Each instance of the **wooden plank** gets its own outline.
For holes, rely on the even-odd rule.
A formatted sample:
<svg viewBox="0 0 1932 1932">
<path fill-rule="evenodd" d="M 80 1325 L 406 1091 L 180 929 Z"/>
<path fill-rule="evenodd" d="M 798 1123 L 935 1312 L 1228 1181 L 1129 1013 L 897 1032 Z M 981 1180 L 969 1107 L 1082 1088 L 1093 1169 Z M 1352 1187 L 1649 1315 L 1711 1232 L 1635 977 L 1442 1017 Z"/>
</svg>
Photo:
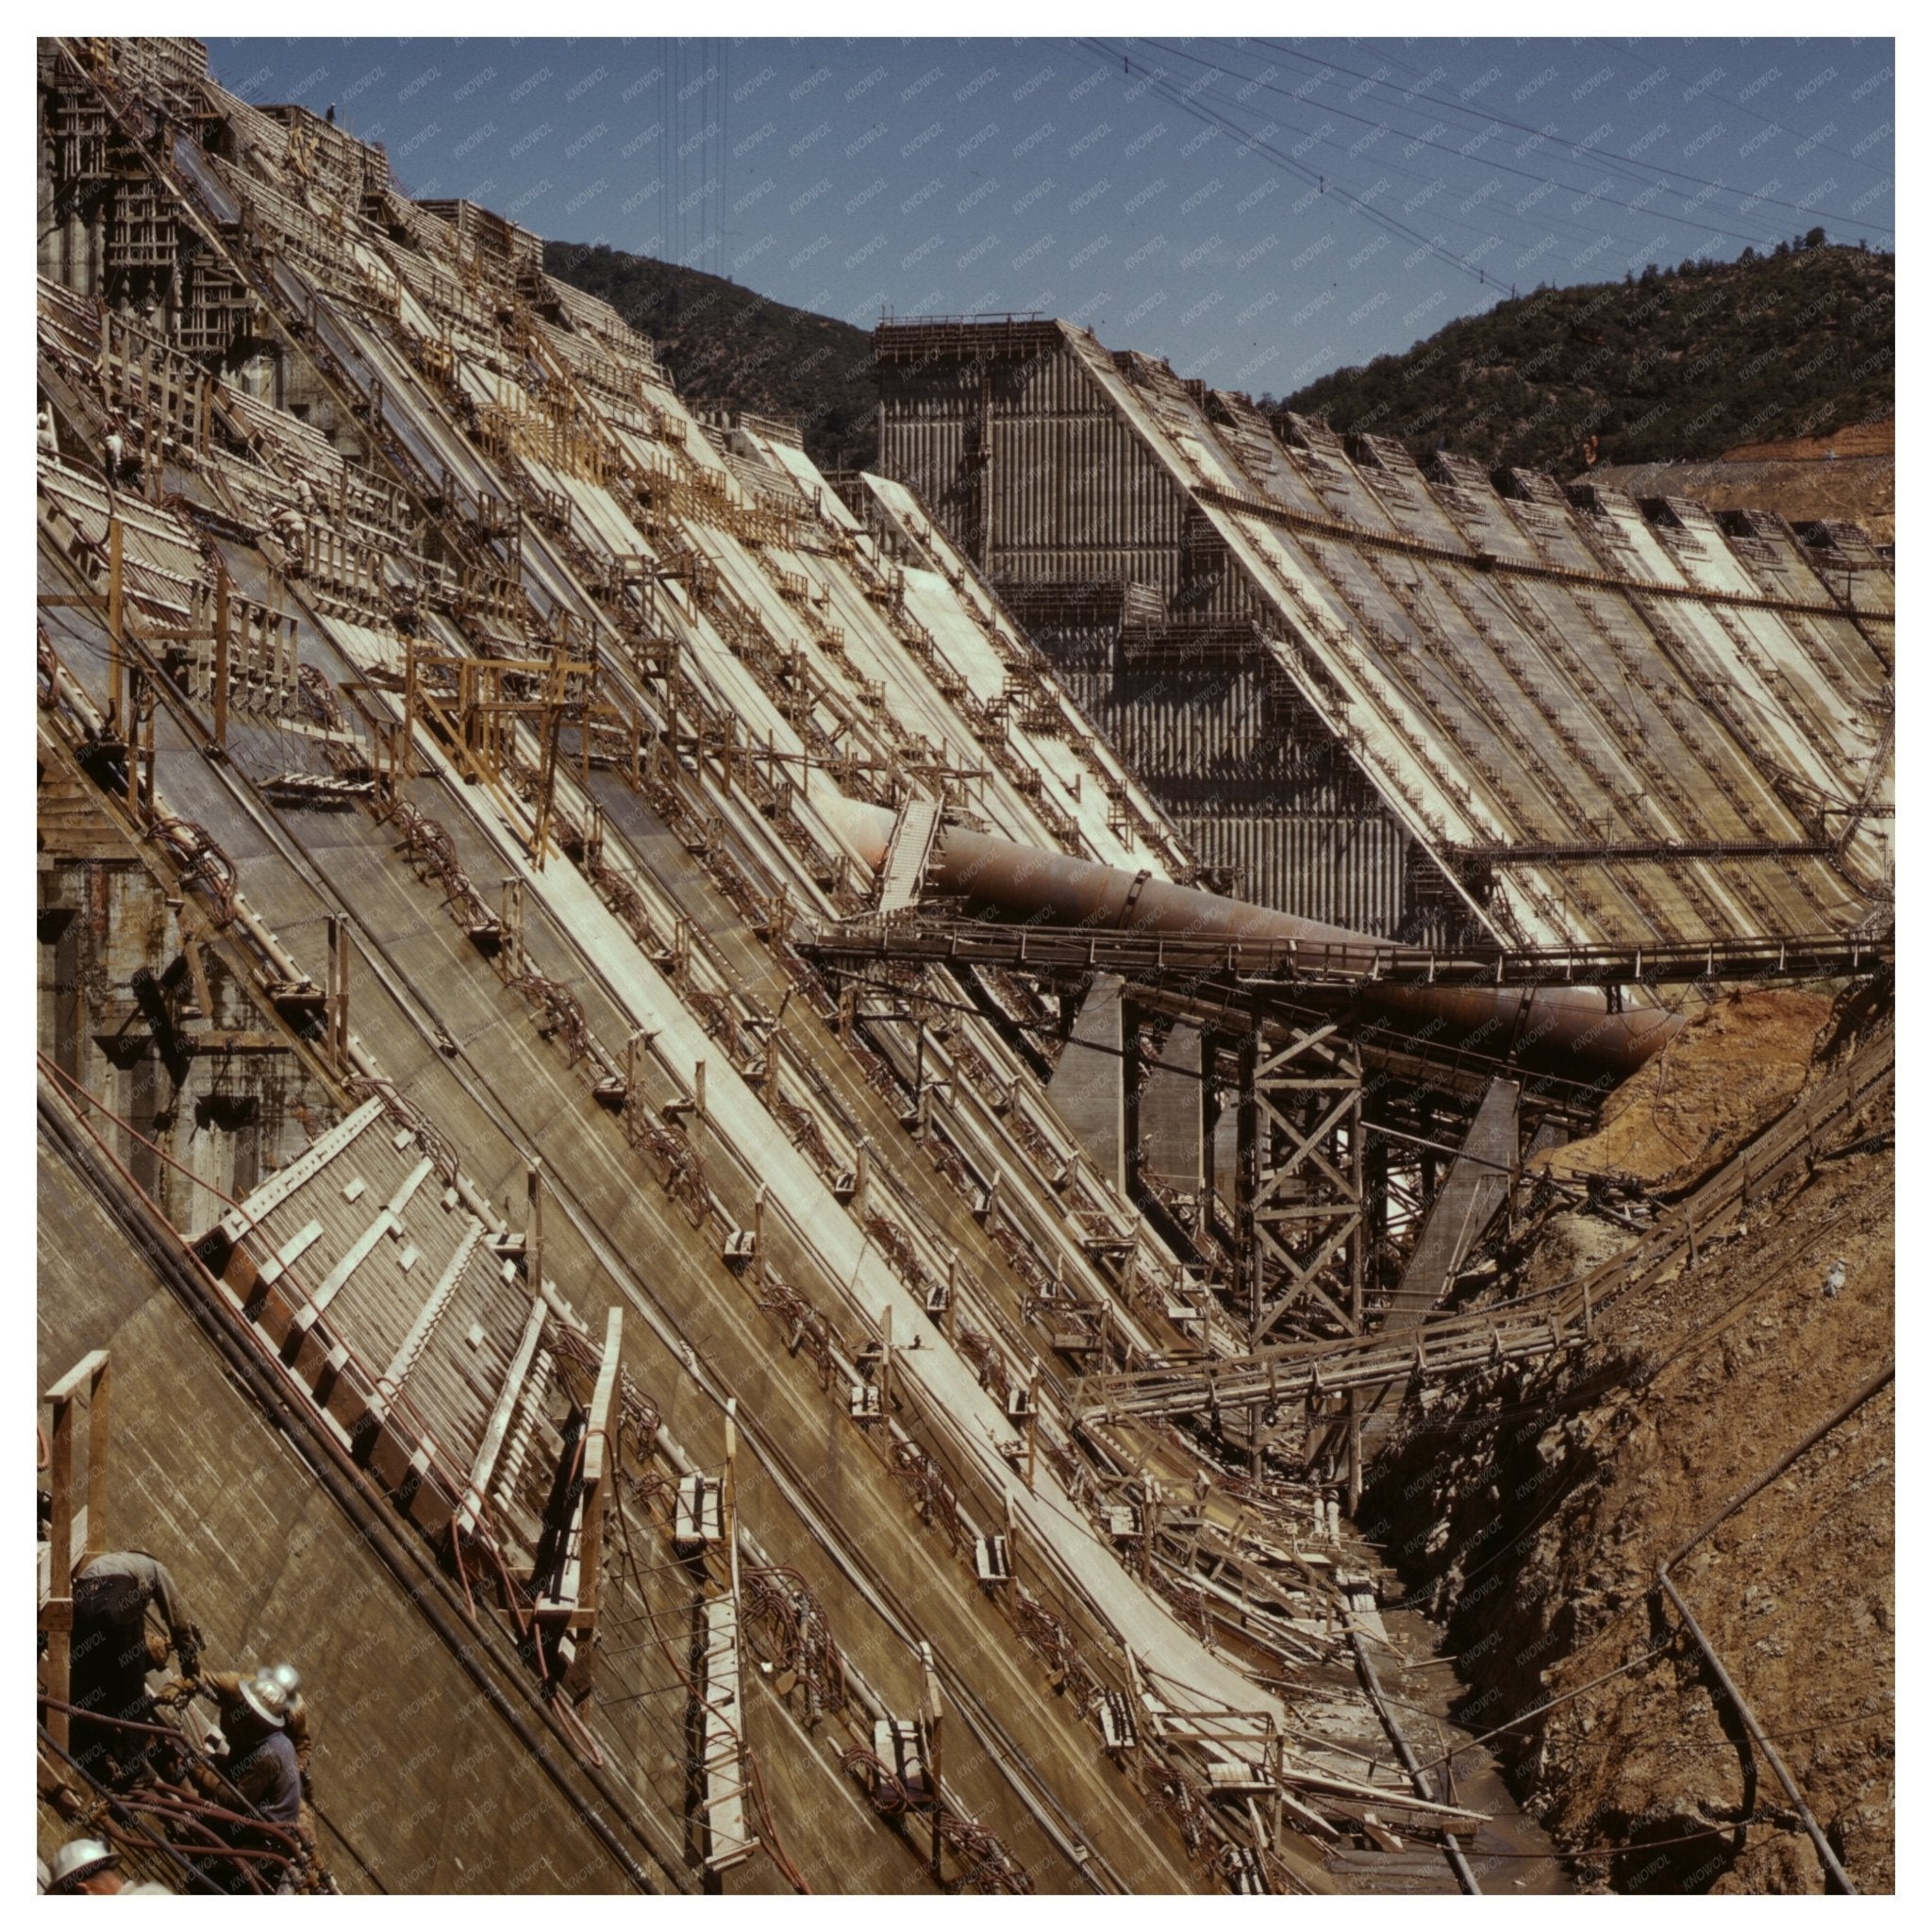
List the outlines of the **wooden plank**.
<svg viewBox="0 0 1932 1932">
<path fill-rule="evenodd" d="M 624 1310 L 614 1306 L 608 1313 L 604 1354 L 588 1417 L 582 1472 L 583 1511 L 579 1548 L 578 1610 L 573 1627 L 583 1631 L 592 1626 L 598 1607 L 602 1539 L 606 1494 L 605 1467 L 608 1458 L 615 1466 L 609 1431 L 619 1385 Z"/>
<path fill-rule="evenodd" d="M 321 1171 L 383 1112 L 381 1101 L 373 1099 L 337 1124 L 290 1164 L 269 1179 L 222 1223 L 230 1240 L 241 1242 L 258 1223 Z"/>
<path fill-rule="evenodd" d="M 519 1346 L 480 1443 L 458 1512 L 458 1528 L 465 1532 L 474 1527 L 527 1375 L 548 1311 L 542 1300 L 533 1301 Z"/>
<path fill-rule="evenodd" d="M 387 1211 L 393 1217 L 399 1217 L 413 1196 L 433 1170 L 434 1161 L 426 1156 L 421 1159 L 408 1175 L 398 1187 L 387 1204 Z M 399 1223 L 396 1232 L 402 1232 Z"/>
<path fill-rule="evenodd" d="M 264 1286 L 272 1284 L 322 1237 L 324 1231 L 323 1223 L 312 1219 L 288 1239 L 260 1270 L 257 1277 L 258 1283 Z"/>
<path fill-rule="evenodd" d="M 108 1357 L 105 1349 L 92 1352 L 48 1389 L 43 1399 L 58 1404 L 67 1401 L 77 1392 L 82 1383 L 91 1381 L 94 1374 L 107 1366 Z"/>
<path fill-rule="evenodd" d="M 428 1336 L 450 1302 L 462 1274 L 485 1234 L 482 1223 L 472 1220 L 457 1249 L 378 1382 L 378 1389 L 393 1398 L 399 1391 Z"/>
<path fill-rule="evenodd" d="M 385 1208 L 308 1298 L 308 1306 L 298 1314 L 297 1324 L 305 1329 L 313 1325 L 386 1234 L 401 1225 Z"/>
</svg>

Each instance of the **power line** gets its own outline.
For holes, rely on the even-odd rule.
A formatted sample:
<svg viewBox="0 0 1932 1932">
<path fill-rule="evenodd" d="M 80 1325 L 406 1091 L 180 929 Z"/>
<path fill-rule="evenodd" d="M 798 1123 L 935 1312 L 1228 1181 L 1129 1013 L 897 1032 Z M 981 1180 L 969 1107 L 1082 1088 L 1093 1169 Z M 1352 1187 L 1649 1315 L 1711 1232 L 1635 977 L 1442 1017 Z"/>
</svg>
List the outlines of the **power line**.
<svg viewBox="0 0 1932 1932">
<path fill-rule="evenodd" d="M 1326 104 L 1317 104 L 1319 112 L 1353 121 L 1408 142 L 1410 147 L 1426 146 L 1465 160 L 1472 158 L 1425 135 L 1412 134 L 1390 122 L 1377 120 Z M 1183 49 L 1150 41 L 1144 43 L 1288 99 L 1306 100 L 1307 96 L 1293 94 L 1236 69 L 1225 67 Z M 1548 212 L 1531 218 L 1520 208 L 1491 210 L 1499 223 L 1514 220 L 1550 229 L 1563 229 L 1591 240 L 1600 233 Z M 1497 159 L 1484 162 L 1485 166 L 1568 192 L 1579 187 Z M 1665 214 L 1661 218 L 1750 246 L 1762 238 L 1740 235 L 1684 218 Z M 1588 199 L 1637 212 L 1644 211 L 1639 205 L 1622 201 L 1611 195 L 1591 189 Z M 1413 179 L 1424 178 L 1384 158 L 1379 165 Z M 1315 136 L 1321 144 L 1346 153 L 1340 142 Z M 1465 225 L 1449 215 L 1441 218 L 1454 226 Z"/>
<path fill-rule="evenodd" d="M 1817 143 L 1823 152 L 1830 153 L 1865 169 L 1889 182 L 1893 180 L 1892 173 L 1857 155 L 1822 142 Z M 1724 107 L 1774 126 L 1782 125 L 1745 103 L 1716 95 L 1712 89 L 1712 97 Z M 1669 69 L 1660 67 L 1657 71 L 1666 78 L 1674 78 Z M 1612 43 L 1607 50 L 1613 54 L 1624 53 Z M 1779 203 L 1775 205 L 1790 207 L 1805 211 L 1800 205 Z M 1832 216 L 1835 221 L 1844 217 Z M 1884 232 L 1891 233 L 1889 226 Z"/>
<path fill-rule="evenodd" d="M 1371 222 L 1415 243 L 1459 273 L 1475 277 L 1480 286 L 1496 286 L 1486 271 L 1474 270 L 1461 258 L 1452 255 L 1438 242 L 1368 204 L 1324 175 L 1278 150 L 1225 116 L 1205 108 L 1176 87 L 1158 70 L 1142 64 L 1140 71 L 1172 104 L 1202 122 L 1241 137 L 1244 151 L 1264 155 L 1283 170 L 1317 186 L 1322 194 L 1333 192 L 1336 198 Z M 1086 39 L 1075 42 L 1112 60 L 1114 53 L 1101 42 Z M 1135 70 L 1129 56 L 1120 56 L 1128 74 Z"/>
<path fill-rule="evenodd" d="M 1554 145 L 1565 148 L 1598 164 L 1615 169 L 1634 179 L 1645 178 L 1645 171 L 1634 167 L 1624 158 L 1601 152 L 1504 115 L 1478 108 L 1428 92 L 1424 89 L 1406 90 L 1399 90 L 1405 102 L 1426 101 L 1436 108 L 1532 135 Z M 1855 225 L 1859 218 L 1811 209 L 1773 196 L 1755 193 L 1749 198 L 1795 211 Z M 1333 74 L 1365 81 L 1371 85 L 1394 91 L 1392 83 L 1378 75 L 1366 74 L 1324 58 L 1320 64 Z M 1683 170 L 1659 166 L 1657 172 L 1694 185 L 1727 193 L 1740 192 L 1727 184 L 1710 181 Z M 1276 42 L 1261 40 L 1256 43 L 1290 58 L 1311 64 L 1315 58 Z M 1895 231 L 1888 225 L 1866 224 L 1870 227 L 1889 234 Z M 1321 111 L 1341 113 L 1345 110 L 1324 106 Z M 1407 64 L 1391 59 L 1386 64 L 1399 67 Z M 1756 115 L 1757 111 L 1740 107 L 1740 110 Z M 1883 173 L 1871 163 L 1864 163 L 1874 172 Z M 1759 237 L 1744 238 L 1755 245 Z"/>
</svg>

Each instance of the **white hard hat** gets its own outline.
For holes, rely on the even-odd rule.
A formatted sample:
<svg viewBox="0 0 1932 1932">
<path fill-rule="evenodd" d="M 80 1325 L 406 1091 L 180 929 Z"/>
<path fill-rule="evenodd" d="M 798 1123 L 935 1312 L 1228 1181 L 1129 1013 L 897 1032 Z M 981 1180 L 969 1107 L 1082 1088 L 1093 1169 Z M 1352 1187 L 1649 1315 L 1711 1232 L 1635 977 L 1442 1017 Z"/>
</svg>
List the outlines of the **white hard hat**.
<svg viewBox="0 0 1932 1932">
<path fill-rule="evenodd" d="M 82 1837 L 70 1841 L 61 1847 L 52 1864 L 48 1888 L 50 1891 L 61 1892 L 119 1861 L 119 1854 L 100 1840 Z"/>
<path fill-rule="evenodd" d="M 239 1687 L 242 1699 L 259 1719 L 279 1729 L 285 1723 L 289 1699 L 287 1691 L 269 1671 L 262 1670 L 242 1679 Z"/>
</svg>

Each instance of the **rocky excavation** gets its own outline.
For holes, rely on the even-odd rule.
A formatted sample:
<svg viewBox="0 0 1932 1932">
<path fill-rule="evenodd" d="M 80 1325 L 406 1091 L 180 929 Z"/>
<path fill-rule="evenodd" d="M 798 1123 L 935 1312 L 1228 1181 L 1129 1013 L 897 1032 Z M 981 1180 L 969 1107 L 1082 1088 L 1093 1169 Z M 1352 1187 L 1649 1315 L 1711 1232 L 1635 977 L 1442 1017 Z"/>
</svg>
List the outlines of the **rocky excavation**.
<svg viewBox="0 0 1932 1932">
<path fill-rule="evenodd" d="M 1827 1888 L 1822 1861 L 1728 1696 L 1657 1585 L 1658 1561 L 1722 1514 L 1671 1575 L 1858 1890 L 1890 1890 L 1894 1852 L 1893 1390 L 1888 1381 L 1737 1509 L 1725 1506 L 1889 1368 L 1894 1344 L 1890 1082 L 1871 1073 L 1889 1054 L 1889 1014 L 1847 1015 L 1824 996 L 1755 991 L 1714 1005 L 1607 1107 L 1602 1131 L 1547 1159 L 1541 1205 L 1514 1229 L 1474 1302 L 1494 1304 L 1594 1271 L 1637 1273 L 1589 1346 L 1421 1400 L 1364 1502 L 1364 1533 L 1385 1544 L 1418 1607 L 1445 1624 L 1468 1692 L 1455 1713 L 1467 1740 L 1490 1734 L 1526 1810 L 1548 1830 L 1586 1889 L 1645 1892 L 1814 1892 Z M 1760 1164 L 1803 1124 L 1785 1169 L 1701 1225 L 1695 1205 L 1721 1180 Z"/>
</svg>

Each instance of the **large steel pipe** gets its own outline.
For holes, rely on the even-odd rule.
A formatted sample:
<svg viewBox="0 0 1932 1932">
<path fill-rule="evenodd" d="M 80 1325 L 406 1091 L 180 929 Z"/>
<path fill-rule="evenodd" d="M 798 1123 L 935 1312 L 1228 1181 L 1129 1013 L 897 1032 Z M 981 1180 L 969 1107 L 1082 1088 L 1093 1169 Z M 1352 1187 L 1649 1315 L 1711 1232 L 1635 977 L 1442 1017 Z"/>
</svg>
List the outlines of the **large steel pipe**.
<svg viewBox="0 0 1932 1932">
<path fill-rule="evenodd" d="M 1216 939 L 1374 945 L 1364 935 L 1125 871 L 1033 848 L 955 825 L 945 828 L 927 873 L 932 891 L 963 902 L 968 916 L 1006 923 Z M 1624 1078 L 1663 1049 L 1684 1022 L 1652 1003 L 1613 1008 L 1603 990 L 1574 987 L 1472 989 L 1368 984 L 1358 991 L 1361 1007 L 1398 1036 L 1429 1041 L 1435 1051 L 1467 1050 L 1583 1082 Z M 891 811 L 848 801 L 847 828 L 857 850 L 875 871 L 884 858 L 894 821 Z"/>
</svg>

